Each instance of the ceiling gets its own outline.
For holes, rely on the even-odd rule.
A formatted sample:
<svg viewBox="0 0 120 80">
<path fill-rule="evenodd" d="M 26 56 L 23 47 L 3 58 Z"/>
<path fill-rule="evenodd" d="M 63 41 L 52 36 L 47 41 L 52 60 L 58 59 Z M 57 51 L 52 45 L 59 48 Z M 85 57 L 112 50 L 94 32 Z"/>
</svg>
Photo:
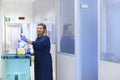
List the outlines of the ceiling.
<svg viewBox="0 0 120 80">
<path fill-rule="evenodd" d="M 2 0 L 4 4 L 5 3 L 32 3 L 37 0 Z"/>
</svg>

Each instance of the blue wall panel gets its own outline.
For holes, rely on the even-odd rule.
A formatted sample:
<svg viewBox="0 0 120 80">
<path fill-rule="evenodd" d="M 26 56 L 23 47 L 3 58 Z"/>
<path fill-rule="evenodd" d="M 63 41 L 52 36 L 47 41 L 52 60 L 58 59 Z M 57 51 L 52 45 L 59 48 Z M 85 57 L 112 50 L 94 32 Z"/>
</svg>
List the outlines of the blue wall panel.
<svg viewBox="0 0 120 80">
<path fill-rule="evenodd" d="M 98 42 L 97 38 L 98 34 L 97 33 L 97 25 L 98 27 L 97 22 L 97 0 L 82 0 L 81 3 L 89 5 L 88 6 L 88 8 L 81 8 L 80 13 L 81 22 L 79 23 L 81 23 L 82 43 L 82 50 L 81 48 L 82 52 L 81 54 L 82 56 L 82 80 L 97 80 L 98 78 L 98 59 L 97 44 L 97 40 Z"/>
</svg>

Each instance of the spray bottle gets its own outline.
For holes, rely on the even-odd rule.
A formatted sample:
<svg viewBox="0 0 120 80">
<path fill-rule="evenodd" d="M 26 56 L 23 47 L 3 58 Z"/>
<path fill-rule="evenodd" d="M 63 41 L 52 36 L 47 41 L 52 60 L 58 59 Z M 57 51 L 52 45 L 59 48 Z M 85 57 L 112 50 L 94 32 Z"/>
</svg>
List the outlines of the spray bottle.
<svg viewBox="0 0 120 80">
<path fill-rule="evenodd" d="M 18 54 L 25 54 L 26 52 L 26 47 L 27 47 L 25 42 L 22 40 L 21 41 L 21 37 L 20 37 L 22 33 L 23 35 L 23 30 L 21 26 L 20 34 L 18 42 L 17 53 Z"/>
</svg>

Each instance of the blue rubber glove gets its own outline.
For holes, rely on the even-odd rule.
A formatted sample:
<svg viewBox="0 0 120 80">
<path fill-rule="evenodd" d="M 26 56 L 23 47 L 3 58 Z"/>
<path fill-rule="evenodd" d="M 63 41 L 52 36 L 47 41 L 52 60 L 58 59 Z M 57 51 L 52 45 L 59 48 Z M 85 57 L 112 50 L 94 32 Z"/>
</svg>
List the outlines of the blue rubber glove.
<svg viewBox="0 0 120 80">
<path fill-rule="evenodd" d="M 27 49 L 26 54 L 31 54 L 30 49 Z"/>
<path fill-rule="evenodd" d="M 20 34 L 21 41 L 22 40 L 26 42 L 28 42 L 28 39 L 24 36 L 26 35 Z"/>
</svg>

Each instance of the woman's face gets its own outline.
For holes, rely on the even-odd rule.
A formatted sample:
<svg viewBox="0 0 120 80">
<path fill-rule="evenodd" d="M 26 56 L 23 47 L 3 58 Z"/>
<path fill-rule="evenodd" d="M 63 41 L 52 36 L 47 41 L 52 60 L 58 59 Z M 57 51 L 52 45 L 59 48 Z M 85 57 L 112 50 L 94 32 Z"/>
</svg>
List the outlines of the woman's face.
<svg viewBox="0 0 120 80">
<path fill-rule="evenodd" d="M 69 26 L 67 30 L 68 35 L 69 34 L 73 34 L 73 30 L 72 26 Z"/>
<path fill-rule="evenodd" d="M 37 29 L 37 35 L 39 36 L 44 34 L 44 31 L 43 26 L 38 26 Z"/>
</svg>

